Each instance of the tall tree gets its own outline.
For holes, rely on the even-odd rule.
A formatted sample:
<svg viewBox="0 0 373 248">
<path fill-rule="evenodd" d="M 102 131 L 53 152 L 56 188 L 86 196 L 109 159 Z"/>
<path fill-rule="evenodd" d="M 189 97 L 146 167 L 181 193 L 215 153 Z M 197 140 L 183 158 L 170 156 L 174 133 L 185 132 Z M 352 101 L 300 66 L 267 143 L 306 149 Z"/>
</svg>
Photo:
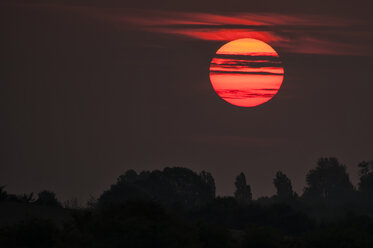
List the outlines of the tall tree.
<svg viewBox="0 0 373 248">
<path fill-rule="evenodd" d="M 275 186 L 277 191 L 277 195 L 280 200 L 288 200 L 293 198 L 294 196 L 294 194 L 291 181 L 283 172 L 279 171 L 276 174 L 275 178 L 273 180 L 274 186 Z"/>
<path fill-rule="evenodd" d="M 236 188 L 236 190 L 234 194 L 235 196 L 235 198 L 238 202 L 246 204 L 250 202 L 252 200 L 252 196 L 251 189 L 250 185 L 247 185 L 245 176 L 243 172 L 241 172 L 236 178 L 235 184 Z"/>
<path fill-rule="evenodd" d="M 6 190 L 5 189 L 4 190 L 5 186 L 0 186 L 0 201 L 3 201 L 7 199 L 8 198 L 8 194 Z"/>
<path fill-rule="evenodd" d="M 204 183 L 210 188 L 211 196 L 213 198 L 215 198 L 216 192 L 216 188 L 214 179 L 211 174 L 212 173 L 207 172 L 203 170 L 200 174 L 200 176 Z"/>
<path fill-rule="evenodd" d="M 315 199 L 322 200 L 346 200 L 352 194 L 354 190 L 353 186 L 350 181 L 349 176 L 346 171 L 345 165 L 340 164 L 336 158 L 320 158 L 317 164 L 316 168 L 309 171 L 306 177 L 306 181 L 307 185 L 304 192 L 303 196 Z"/>
<path fill-rule="evenodd" d="M 368 194 L 372 194 L 373 192 L 373 160 L 371 161 L 364 161 L 360 163 L 359 162 L 358 168 L 359 166 L 360 181 L 358 185 L 358 188 L 360 192 Z"/>
</svg>

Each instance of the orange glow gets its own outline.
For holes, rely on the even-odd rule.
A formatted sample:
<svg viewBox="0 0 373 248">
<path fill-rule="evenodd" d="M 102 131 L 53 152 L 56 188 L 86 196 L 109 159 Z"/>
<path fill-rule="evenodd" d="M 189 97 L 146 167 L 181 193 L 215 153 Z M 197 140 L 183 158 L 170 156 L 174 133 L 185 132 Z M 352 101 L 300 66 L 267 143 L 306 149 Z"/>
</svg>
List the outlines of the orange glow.
<svg viewBox="0 0 373 248">
<path fill-rule="evenodd" d="M 217 52 L 217 54 L 228 54 L 249 55 L 253 53 L 255 53 L 266 54 L 276 56 L 277 54 L 273 49 L 272 47 L 265 43 L 254 39 L 250 39 L 246 38 L 248 39 L 241 39 L 230 42 L 221 47 Z"/>
<path fill-rule="evenodd" d="M 265 103 L 274 97 L 277 93 L 282 84 L 284 71 L 281 64 L 279 57 L 275 50 L 267 44 L 261 41 L 249 38 L 245 38 L 229 42 L 220 48 L 216 53 L 216 57 L 212 59 L 210 67 L 210 78 L 213 88 L 222 99 L 234 105 L 244 107 L 253 107 Z M 218 56 L 229 56 L 229 58 L 222 58 Z"/>
</svg>

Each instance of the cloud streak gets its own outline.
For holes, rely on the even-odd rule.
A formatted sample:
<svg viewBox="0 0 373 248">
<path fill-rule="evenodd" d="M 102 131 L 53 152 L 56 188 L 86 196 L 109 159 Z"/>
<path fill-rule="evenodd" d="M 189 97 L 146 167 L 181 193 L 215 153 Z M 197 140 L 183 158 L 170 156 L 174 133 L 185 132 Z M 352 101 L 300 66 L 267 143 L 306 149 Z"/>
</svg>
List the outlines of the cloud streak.
<svg viewBox="0 0 373 248">
<path fill-rule="evenodd" d="M 152 32 L 176 36 L 183 38 L 207 41 L 229 41 L 241 38 L 255 38 L 268 43 L 281 52 L 306 54 L 351 55 L 373 56 L 373 35 L 369 23 L 354 19 L 316 15 L 264 13 L 246 13 L 242 12 L 226 13 L 205 13 L 195 12 L 165 11 L 118 8 L 101 8 L 67 5 L 39 4 L 22 4 L 28 8 L 32 7 L 40 9 L 51 10 L 69 11 L 104 21 L 123 29 L 133 28 L 145 32 Z"/>
<path fill-rule="evenodd" d="M 370 44 L 373 40 L 373 36 L 368 25 L 360 21 L 334 17 L 303 15 L 287 15 L 271 13 L 254 14 L 250 13 L 240 13 L 220 14 L 147 11 L 133 14 L 124 15 L 118 14 L 107 16 L 113 21 L 118 22 L 129 23 L 140 28 L 145 31 L 161 33 L 208 41 L 229 41 L 241 38 L 254 38 L 264 41 L 285 52 L 309 54 L 361 55 L 373 56 L 373 50 Z"/>
</svg>

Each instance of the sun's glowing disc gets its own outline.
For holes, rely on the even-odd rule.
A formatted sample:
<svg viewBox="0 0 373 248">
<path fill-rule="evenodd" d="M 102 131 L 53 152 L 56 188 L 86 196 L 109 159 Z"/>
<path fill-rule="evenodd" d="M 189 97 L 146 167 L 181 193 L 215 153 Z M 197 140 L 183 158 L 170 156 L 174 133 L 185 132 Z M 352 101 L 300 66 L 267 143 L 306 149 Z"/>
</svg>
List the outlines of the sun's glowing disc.
<svg viewBox="0 0 373 248">
<path fill-rule="evenodd" d="M 210 66 L 210 78 L 213 88 L 219 96 L 227 102 L 240 107 L 253 107 L 265 103 L 274 97 L 277 93 L 283 81 L 284 71 L 278 54 L 271 46 L 259 40 L 248 38 L 231 41 L 224 45 L 217 51 L 215 56 L 212 60 Z"/>
</svg>

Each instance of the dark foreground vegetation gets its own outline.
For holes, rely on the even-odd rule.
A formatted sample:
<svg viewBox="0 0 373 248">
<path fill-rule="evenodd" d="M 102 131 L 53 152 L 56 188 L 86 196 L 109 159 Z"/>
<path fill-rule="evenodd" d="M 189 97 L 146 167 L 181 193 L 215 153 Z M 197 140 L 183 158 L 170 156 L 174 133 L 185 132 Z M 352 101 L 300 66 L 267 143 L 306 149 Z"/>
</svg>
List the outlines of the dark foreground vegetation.
<svg viewBox="0 0 373 248">
<path fill-rule="evenodd" d="M 277 192 L 274 196 L 252 200 L 251 187 L 247 184 L 244 173 L 238 175 L 235 182 L 236 189 L 234 197 L 216 197 L 214 179 L 210 173 L 203 171 L 199 174 L 181 167 L 167 168 L 161 171 L 145 171 L 138 174 L 132 169 L 120 176 L 117 181 L 96 200 L 91 200 L 84 208 L 71 201 L 62 206 L 53 192 L 45 191 L 39 193 L 35 198 L 33 194 L 16 195 L 8 194 L 3 186 L 0 190 L 0 234 L 0 247 L 140 247 L 211 247 L 215 248 L 224 247 L 283 248 L 287 247 L 312 248 L 332 248 L 373 247 L 373 161 L 360 163 L 358 167 L 360 174 L 360 181 L 356 189 L 351 183 L 345 167 L 334 158 L 321 158 L 314 169 L 310 170 L 306 176 L 306 186 L 302 195 L 298 195 L 293 191 L 291 181 L 283 172 L 276 172 L 273 182 Z"/>
</svg>

